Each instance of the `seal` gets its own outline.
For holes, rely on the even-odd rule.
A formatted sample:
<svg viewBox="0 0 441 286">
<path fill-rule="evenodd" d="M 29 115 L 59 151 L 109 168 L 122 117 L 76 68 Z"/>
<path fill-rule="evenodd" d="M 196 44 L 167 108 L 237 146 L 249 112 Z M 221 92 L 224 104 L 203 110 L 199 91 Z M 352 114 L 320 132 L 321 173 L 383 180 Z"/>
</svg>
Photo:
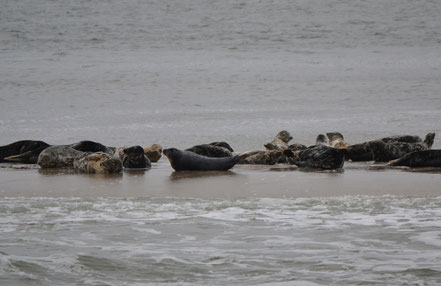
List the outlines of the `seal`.
<svg viewBox="0 0 441 286">
<path fill-rule="evenodd" d="M 406 166 L 415 168 L 424 167 L 441 167 L 441 150 L 426 150 L 422 151 L 416 151 L 409 153 L 398 159 L 390 161 L 385 165 L 392 166 Z"/>
<path fill-rule="evenodd" d="M 103 152 L 112 155 L 114 154 L 115 150 L 100 143 L 92 141 L 86 140 L 84 141 L 80 141 L 80 142 L 68 145 L 67 146 L 79 151 L 96 153 L 94 152 Z"/>
<path fill-rule="evenodd" d="M 291 163 L 296 165 L 301 168 L 320 169 L 332 170 L 333 169 L 340 169 L 343 167 L 346 150 L 327 146 L 323 145 L 317 145 L 306 150 L 300 151 L 296 154 L 290 154 L 285 150 L 285 155 L 291 158 Z"/>
<path fill-rule="evenodd" d="M 56 146 L 51 146 L 43 150 L 39 155 L 37 163 L 41 168 L 52 168 L 69 167 L 73 167 L 73 163 L 74 159 L 84 156 L 85 152 L 79 151 L 72 148 L 68 146 L 64 145 L 59 146 L 55 145 Z"/>
<path fill-rule="evenodd" d="M 345 143 L 344 138 L 342 134 L 338 132 L 328 132 L 330 133 L 326 133 L 326 135 L 328 138 L 329 142 L 329 146 L 340 149 L 349 147 L 350 146 L 346 141 Z"/>
<path fill-rule="evenodd" d="M 141 146 L 133 146 L 131 147 L 124 147 L 118 148 L 115 153 L 115 157 L 121 160 L 124 168 L 131 169 L 151 169 L 151 163 L 147 156 L 145 155 L 144 150 Z"/>
<path fill-rule="evenodd" d="M 161 145 L 157 144 L 153 144 L 153 145 L 146 147 L 144 147 L 144 152 L 151 162 L 157 162 L 162 156 L 163 151 L 163 147 Z"/>
<path fill-rule="evenodd" d="M 33 164 L 37 163 L 38 157 L 41 152 L 46 148 L 51 146 L 45 142 L 41 141 L 27 140 L 21 140 L 4 146 L 0 146 L 0 162 L 14 162 L 26 164 Z"/>
<path fill-rule="evenodd" d="M 316 145 L 324 145 L 329 146 L 328 141 L 326 136 L 322 134 L 319 134 L 316 138 Z"/>
<path fill-rule="evenodd" d="M 211 158 L 199 155 L 189 151 L 185 151 L 179 150 L 175 148 L 164 149 L 164 155 L 166 155 L 172 167 L 176 171 L 214 171 L 218 170 L 221 171 L 225 171 L 231 169 L 239 160 L 239 156 L 228 157 L 220 158 Z"/>
<path fill-rule="evenodd" d="M 202 144 L 200 145 L 196 145 L 190 148 L 186 149 L 186 151 L 189 151 L 197 154 L 200 155 L 208 157 L 220 158 L 225 157 L 231 157 L 233 156 L 231 151 L 226 148 L 214 145 L 208 144 Z"/>
<path fill-rule="evenodd" d="M 346 158 L 347 160 L 351 160 L 353 162 L 367 161 L 371 161 L 373 160 L 373 156 L 368 144 L 368 142 L 363 142 L 365 143 L 356 144 L 346 147 L 347 151 Z"/>
<path fill-rule="evenodd" d="M 368 142 L 369 149 L 371 150 L 373 158 L 375 162 L 386 162 L 397 159 L 411 152 L 429 150 L 433 144 L 435 136 L 435 133 L 428 133 L 425 138 L 424 142 L 411 143 L 392 141 L 386 143 L 381 140 L 377 140 Z"/>
<path fill-rule="evenodd" d="M 76 157 L 73 162 L 73 166 L 77 171 L 87 173 L 118 173 L 122 172 L 123 168 L 123 164 L 122 164 L 121 160 L 103 152 L 97 152 L 95 153 L 86 153 L 82 156 Z"/>
<path fill-rule="evenodd" d="M 218 142 L 213 142 L 208 145 L 212 145 L 225 148 L 229 150 L 230 152 L 234 152 L 233 148 L 226 142 L 222 141 Z"/>
<path fill-rule="evenodd" d="M 240 160 L 239 158 L 238 164 L 254 164 L 269 165 L 273 165 L 280 162 L 278 161 L 281 161 L 283 156 L 284 158 L 283 151 L 279 150 L 267 150 L 265 151 L 259 150 L 255 151 L 251 151 L 245 152 L 239 155 Z"/>
<path fill-rule="evenodd" d="M 264 147 L 268 150 L 282 150 L 288 148 L 288 142 L 293 139 L 289 132 L 285 130 L 283 130 L 279 132 L 273 140 L 269 143 L 264 144 Z"/>
</svg>

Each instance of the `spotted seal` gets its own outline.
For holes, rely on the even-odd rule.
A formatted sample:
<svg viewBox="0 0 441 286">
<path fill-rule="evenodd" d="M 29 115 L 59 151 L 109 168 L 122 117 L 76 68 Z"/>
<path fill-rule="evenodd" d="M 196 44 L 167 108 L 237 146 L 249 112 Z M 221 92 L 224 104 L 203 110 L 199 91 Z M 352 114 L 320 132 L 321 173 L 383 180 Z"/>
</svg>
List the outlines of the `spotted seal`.
<svg viewBox="0 0 441 286">
<path fill-rule="evenodd" d="M 283 151 L 279 150 L 258 150 L 256 151 L 250 151 L 242 153 L 239 156 L 240 160 L 239 158 L 238 164 L 254 164 L 269 165 L 273 165 L 279 163 L 280 159 L 281 161 L 283 156 Z"/>
<path fill-rule="evenodd" d="M 131 169 L 151 169 L 151 163 L 148 157 L 145 155 L 144 150 L 141 146 L 133 146 L 131 147 L 124 147 L 118 148 L 115 153 L 115 157 L 121 159 L 124 168 Z"/>
<path fill-rule="evenodd" d="M 33 164 L 37 163 L 38 157 L 41 152 L 46 148 L 51 146 L 45 142 L 41 141 L 27 140 L 21 140 L 4 146 L 0 146 L 0 162 L 14 162 L 26 164 Z"/>
<path fill-rule="evenodd" d="M 168 149 L 164 149 L 163 153 L 166 155 L 172 167 L 176 171 L 210 171 L 221 170 L 225 171 L 231 169 L 239 160 L 239 156 L 228 157 L 220 158 L 211 158 L 199 155 L 189 151 L 184 151 L 174 148 L 170 148 Z"/>
<path fill-rule="evenodd" d="M 119 159 L 112 156 L 107 153 L 101 152 L 94 153 L 85 153 L 81 156 L 74 158 L 73 163 L 73 167 L 78 171 L 88 173 L 118 173 L 122 172 L 123 168 L 123 164 Z"/>
<path fill-rule="evenodd" d="M 144 147 L 144 152 L 151 162 L 158 162 L 159 160 L 162 156 L 163 151 L 163 147 L 161 145 L 157 144 L 153 144 L 153 145 L 146 147 Z"/>
<path fill-rule="evenodd" d="M 281 130 L 271 142 L 264 144 L 264 147 L 268 150 L 282 150 L 288 148 L 288 142 L 293 139 L 289 132 L 285 130 Z"/>
<path fill-rule="evenodd" d="M 73 163 L 74 159 L 84 156 L 85 152 L 79 151 L 65 145 L 59 145 L 61 146 L 54 145 L 56 146 L 51 146 L 43 150 L 39 155 L 37 163 L 41 168 L 54 168 L 69 167 L 73 167 Z"/>
<path fill-rule="evenodd" d="M 398 159 L 390 161 L 386 164 L 389 166 L 406 166 L 415 168 L 422 167 L 441 167 L 441 150 L 425 150 L 421 151 L 416 151 L 409 153 Z"/>
<path fill-rule="evenodd" d="M 411 152 L 429 150 L 433 144 L 435 136 L 435 133 L 428 133 L 425 138 L 423 142 L 411 143 L 393 141 L 385 142 L 381 140 L 377 140 L 368 142 L 369 149 L 371 150 L 373 158 L 375 162 L 386 162 L 397 159 Z"/>
<path fill-rule="evenodd" d="M 297 152 L 293 152 L 290 150 L 285 150 L 284 153 L 286 156 L 290 158 L 290 163 L 302 168 L 321 169 L 329 170 L 336 169 L 341 169 L 344 164 L 344 157 L 346 152 L 344 149 L 340 149 L 324 145 L 317 145 L 301 151 Z"/>
<path fill-rule="evenodd" d="M 338 132 L 328 132 L 330 133 L 326 133 L 326 135 L 328 138 L 329 142 L 329 146 L 340 149 L 345 148 L 346 148 L 351 145 L 344 141 L 344 138 L 342 134 Z"/>
</svg>

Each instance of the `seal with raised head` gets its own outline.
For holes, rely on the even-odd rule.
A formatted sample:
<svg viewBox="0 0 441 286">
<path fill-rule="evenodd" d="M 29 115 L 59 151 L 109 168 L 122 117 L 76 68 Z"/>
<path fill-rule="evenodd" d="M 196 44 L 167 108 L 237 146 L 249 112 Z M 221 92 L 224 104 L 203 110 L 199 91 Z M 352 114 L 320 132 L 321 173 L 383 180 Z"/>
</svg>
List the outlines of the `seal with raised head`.
<svg viewBox="0 0 441 286">
<path fill-rule="evenodd" d="M 326 133 L 326 135 L 328 138 L 329 142 L 329 146 L 340 149 L 349 147 L 350 146 L 346 141 L 345 143 L 344 138 L 342 134 L 338 132 L 328 132 L 330 133 Z"/>
<path fill-rule="evenodd" d="M 296 153 L 292 155 L 287 154 L 287 150 L 285 150 L 285 155 L 292 158 L 290 163 L 294 164 L 301 168 L 322 169 L 330 170 L 335 169 L 340 169 L 343 167 L 344 163 L 345 150 L 327 146 L 323 145 L 318 145 Z"/>
<path fill-rule="evenodd" d="M 4 146 L 0 146 L 0 162 L 14 162 L 28 164 L 33 164 L 37 163 L 38 157 L 41 152 L 46 148 L 50 146 L 50 145 L 42 141 L 26 140 L 22 140 Z"/>
<path fill-rule="evenodd" d="M 189 151 L 184 151 L 174 148 L 170 148 L 168 149 L 164 149 L 163 153 L 166 155 L 173 169 L 177 171 L 225 171 L 230 169 L 239 161 L 239 156 L 228 157 L 220 158 L 211 158 L 199 155 Z"/>
<path fill-rule="evenodd" d="M 147 169 L 151 168 L 151 163 L 147 156 L 145 155 L 144 150 L 141 146 L 133 146 L 131 147 L 124 147 L 118 148 L 116 152 L 115 153 L 115 157 L 119 158 L 122 162 L 124 168 L 133 169 Z"/>
<path fill-rule="evenodd" d="M 426 150 L 422 151 L 416 151 L 409 153 L 398 159 L 394 160 L 387 163 L 388 166 L 406 166 L 415 168 L 422 167 L 441 167 L 441 150 Z"/>
<path fill-rule="evenodd" d="M 153 144 L 153 145 L 146 147 L 144 147 L 144 151 L 145 155 L 149 158 L 150 161 L 154 163 L 158 161 L 162 156 L 163 151 L 163 147 L 161 145 L 157 144 Z"/>
<path fill-rule="evenodd" d="M 60 146 L 51 146 L 43 150 L 39 155 L 37 163 L 41 168 L 52 168 L 69 167 L 73 167 L 73 163 L 74 159 L 84 156 L 85 152 L 79 151 L 65 145 Z"/>
<path fill-rule="evenodd" d="M 381 140 L 377 140 L 368 142 L 369 149 L 371 150 L 373 158 L 375 162 L 386 162 L 397 159 L 411 152 L 429 150 L 433 144 L 435 136 L 435 133 L 428 133 L 425 138 L 424 142 L 410 143 L 400 142 L 394 141 L 390 141 L 387 143 Z"/>
<path fill-rule="evenodd" d="M 283 130 L 279 132 L 273 140 L 269 143 L 264 144 L 264 147 L 268 150 L 282 150 L 288 148 L 288 142 L 293 139 L 289 132 L 285 130 Z"/>
<path fill-rule="evenodd" d="M 203 144 L 199 145 L 196 145 L 190 148 L 186 149 L 186 151 L 189 151 L 197 154 L 200 155 L 208 157 L 214 157 L 218 158 L 225 157 L 231 157 L 232 155 L 231 151 L 226 148 L 214 145 L 208 144 Z"/>
<path fill-rule="evenodd" d="M 91 173 L 120 173 L 123 169 L 123 165 L 121 160 L 103 152 L 98 152 L 94 153 L 84 153 L 84 156 L 76 157 L 73 162 L 73 166 L 76 170 L 80 172 Z"/>
</svg>

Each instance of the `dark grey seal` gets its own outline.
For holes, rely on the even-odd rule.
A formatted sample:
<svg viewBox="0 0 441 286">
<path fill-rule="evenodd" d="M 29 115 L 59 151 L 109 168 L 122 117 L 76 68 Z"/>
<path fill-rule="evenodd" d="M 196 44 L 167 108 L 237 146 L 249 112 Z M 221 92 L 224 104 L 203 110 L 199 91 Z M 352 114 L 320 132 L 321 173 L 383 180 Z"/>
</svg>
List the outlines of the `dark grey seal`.
<svg viewBox="0 0 441 286">
<path fill-rule="evenodd" d="M 115 154 L 122 162 L 124 168 L 131 169 L 150 169 L 151 167 L 151 162 L 144 152 L 144 149 L 140 146 L 133 146 L 131 147 L 126 147 L 118 148 Z"/>
<path fill-rule="evenodd" d="M 425 138 L 424 142 L 411 143 L 391 141 L 386 143 L 381 140 L 372 141 L 368 143 L 369 148 L 371 151 L 375 162 L 386 162 L 400 158 L 407 154 L 411 152 L 418 151 L 422 151 L 430 149 L 434 141 L 435 133 L 428 133 Z"/>
<path fill-rule="evenodd" d="M 175 148 L 170 148 L 163 151 L 164 155 L 166 155 L 172 167 L 176 171 L 216 171 L 214 170 L 225 171 L 230 169 L 239 161 L 239 156 L 228 157 L 222 158 L 211 158 L 199 155 L 189 151 L 185 151 L 179 150 Z"/>
<path fill-rule="evenodd" d="M 46 148 L 50 146 L 50 145 L 42 141 L 26 140 L 21 140 L 4 146 L 0 146 L 0 162 L 14 162 L 26 164 L 33 164 L 37 163 L 38 157 L 41 152 Z"/>
<path fill-rule="evenodd" d="M 341 169 L 344 164 L 344 157 L 346 152 L 344 149 L 340 149 L 323 145 L 316 145 L 318 146 L 311 147 L 306 150 L 301 151 L 297 152 L 293 152 L 290 150 L 285 150 L 284 153 L 286 156 L 290 158 L 290 163 L 302 168 L 321 169 L 331 170 L 334 169 Z"/>
<path fill-rule="evenodd" d="M 420 167 L 441 167 L 441 150 L 426 150 L 422 151 L 417 151 L 409 153 L 398 159 L 391 161 L 386 165 L 390 166 L 405 166 L 417 168 Z"/>
<path fill-rule="evenodd" d="M 202 144 L 200 145 L 196 145 L 190 148 L 186 149 L 186 151 L 189 151 L 197 154 L 200 155 L 208 157 L 220 158 L 225 157 L 229 157 L 233 156 L 231 152 L 231 151 L 226 148 L 209 144 Z"/>
</svg>

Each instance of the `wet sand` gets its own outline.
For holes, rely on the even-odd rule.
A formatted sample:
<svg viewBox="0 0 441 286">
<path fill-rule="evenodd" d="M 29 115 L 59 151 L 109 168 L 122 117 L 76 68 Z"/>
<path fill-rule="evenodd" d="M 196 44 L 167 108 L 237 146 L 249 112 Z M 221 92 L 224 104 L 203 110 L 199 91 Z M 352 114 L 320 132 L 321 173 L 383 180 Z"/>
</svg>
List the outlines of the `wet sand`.
<svg viewBox="0 0 441 286">
<path fill-rule="evenodd" d="M 392 169 L 384 169 L 380 166 L 371 167 L 369 163 L 346 163 L 343 172 L 308 172 L 284 165 L 266 166 L 238 165 L 226 172 L 174 172 L 166 159 L 162 158 L 158 163 L 152 165 L 152 169 L 145 171 L 125 171 L 121 174 L 113 175 L 85 174 L 78 174 L 71 170 L 64 169 L 42 170 L 36 166 L 32 166 L 0 164 L 0 197 L 139 197 L 174 197 L 205 198 L 224 198 L 229 199 L 257 197 L 280 198 L 293 198 L 326 197 L 353 195 L 369 195 L 376 196 L 385 195 L 410 196 L 441 196 L 441 170 L 434 169 L 411 170 L 402 168 Z"/>
</svg>

